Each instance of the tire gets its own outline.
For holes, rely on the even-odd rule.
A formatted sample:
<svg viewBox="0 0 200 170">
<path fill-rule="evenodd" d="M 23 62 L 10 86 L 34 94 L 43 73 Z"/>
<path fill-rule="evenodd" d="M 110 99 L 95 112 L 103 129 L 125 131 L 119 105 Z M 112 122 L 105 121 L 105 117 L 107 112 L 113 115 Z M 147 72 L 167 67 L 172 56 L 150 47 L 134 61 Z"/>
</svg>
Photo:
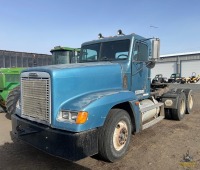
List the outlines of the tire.
<svg viewBox="0 0 200 170">
<path fill-rule="evenodd" d="M 99 155 L 104 159 L 111 162 L 115 162 L 117 160 L 121 158 L 125 155 L 129 145 L 131 136 L 131 130 L 132 128 L 131 123 L 131 119 L 129 115 L 125 110 L 119 109 L 112 109 L 109 113 L 107 117 L 103 127 L 100 129 L 99 138 Z"/>
<path fill-rule="evenodd" d="M 8 114 L 11 115 L 15 113 L 16 111 L 16 109 L 20 109 L 20 86 L 15 87 L 12 91 L 11 90 L 7 98 L 6 103 L 6 109 Z"/>
<path fill-rule="evenodd" d="M 193 100 L 192 91 L 191 89 L 188 89 L 184 90 L 184 91 L 186 98 L 186 114 L 191 114 L 193 110 L 193 106 L 194 104 Z"/>
<path fill-rule="evenodd" d="M 0 105 L 0 113 L 6 112 L 5 108 L 4 107 Z"/>
<path fill-rule="evenodd" d="M 179 95 L 177 106 L 177 109 L 172 109 L 172 118 L 175 120 L 179 120 L 179 121 L 183 119 L 185 115 L 186 111 L 186 97 L 184 92 L 181 92 Z"/>
<path fill-rule="evenodd" d="M 165 119 L 172 119 L 172 114 L 171 109 L 167 108 L 163 109 L 165 110 Z"/>
</svg>

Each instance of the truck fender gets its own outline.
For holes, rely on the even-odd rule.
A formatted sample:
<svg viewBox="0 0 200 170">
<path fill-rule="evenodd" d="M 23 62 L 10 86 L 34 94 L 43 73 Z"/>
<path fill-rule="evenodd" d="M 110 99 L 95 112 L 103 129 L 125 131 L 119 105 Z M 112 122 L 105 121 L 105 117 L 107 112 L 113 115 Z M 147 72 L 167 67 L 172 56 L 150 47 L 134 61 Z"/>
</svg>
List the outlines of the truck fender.
<svg viewBox="0 0 200 170">
<path fill-rule="evenodd" d="M 85 95 L 72 100 L 65 103 L 61 106 L 61 109 L 67 110 L 67 108 L 73 108 L 73 110 L 77 110 L 86 111 L 89 113 L 87 122 L 81 127 L 84 129 L 90 129 L 99 127 L 103 126 L 103 125 L 108 114 L 111 109 L 116 106 L 120 104 L 128 102 L 132 105 L 136 99 L 136 97 L 134 93 L 129 91 L 117 90 L 119 91 L 115 91 L 99 92 Z M 132 113 L 134 113 L 135 118 L 140 119 L 136 112 L 138 111 L 136 107 L 135 109 L 132 110 Z M 136 122 L 138 122 L 137 119 Z M 133 108 L 135 107 L 130 107 Z"/>
<path fill-rule="evenodd" d="M 176 88 L 172 89 L 166 93 L 165 93 L 161 96 L 161 100 L 164 104 L 164 106 L 165 108 L 176 109 L 177 107 L 178 102 L 179 98 L 179 94 L 184 91 L 182 90 L 184 89 L 179 89 Z"/>
<path fill-rule="evenodd" d="M 170 93 L 173 94 L 177 94 L 178 95 L 182 92 L 185 94 L 186 98 L 186 113 L 188 114 L 192 113 L 193 109 L 193 99 L 192 90 L 190 89 L 175 88 L 171 90 Z M 178 101 L 177 99 L 176 102 Z"/>
<path fill-rule="evenodd" d="M 85 108 L 90 111 L 89 112 L 93 113 L 94 112 L 95 113 L 102 110 L 102 112 L 94 115 L 94 114 L 92 115 L 95 116 L 98 123 L 97 127 L 103 126 L 107 117 L 109 113 L 112 108 L 120 108 L 126 110 L 129 114 L 132 119 L 134 127 L 133 131 L 135 132 L 139 132 L 139 129 L 141 129 L 140 125 L 142 124 L 140 122 L 141 120 L 139 112 L 139 108 L 136 104 L 135 106 L 136 98 L 136 97 L 134 93 L 130 92 L 126 91 L 128 92 L 120 92 L 111 96 L 105 96 L 100 99 L 95 100 L 94 102 L 87 106 L 89 107 Z M 130 109 L 128 112 L 127 107 L 130 107 Z M 126 107 L 123 106 L 127 105 L 126 106 Z"/>
</svg>

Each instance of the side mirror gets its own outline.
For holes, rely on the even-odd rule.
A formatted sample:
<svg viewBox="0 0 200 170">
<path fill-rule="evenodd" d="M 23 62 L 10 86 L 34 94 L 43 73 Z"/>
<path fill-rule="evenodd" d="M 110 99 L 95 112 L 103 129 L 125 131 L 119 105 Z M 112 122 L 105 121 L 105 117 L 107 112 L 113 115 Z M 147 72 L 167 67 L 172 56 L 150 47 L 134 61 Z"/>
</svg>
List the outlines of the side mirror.
<svg viewBox="0 0 200 170">
<path fill-rule="evenodd" d="M 157 38 L 153 40 L 152 41 L 152 58 L 153 60 L 157 60 L 160 56 L 160 40 L 161 39 Z"/>
</svg>

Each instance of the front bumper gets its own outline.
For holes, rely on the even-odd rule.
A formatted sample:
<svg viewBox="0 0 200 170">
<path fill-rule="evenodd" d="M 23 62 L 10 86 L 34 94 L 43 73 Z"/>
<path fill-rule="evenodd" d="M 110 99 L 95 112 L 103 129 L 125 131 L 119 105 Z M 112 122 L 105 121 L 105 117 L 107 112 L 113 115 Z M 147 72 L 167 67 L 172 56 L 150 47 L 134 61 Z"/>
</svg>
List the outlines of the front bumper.
<svg viewBox="0 0 200 170">
<path fill-rule="evenodd" d="M 72 161 L 76 161 L 78 160 L 95 154 L 98 153 L 98 134 L 96 129 L 83 132 L 75 133 L 54 129 L 45 125 L 44 125 L 26 120 L 16 115 L 12 115 L 12 132 L 14 136 L 30 144 L 35 147 L 52 155 L 56 156 Z"/>
</svg>

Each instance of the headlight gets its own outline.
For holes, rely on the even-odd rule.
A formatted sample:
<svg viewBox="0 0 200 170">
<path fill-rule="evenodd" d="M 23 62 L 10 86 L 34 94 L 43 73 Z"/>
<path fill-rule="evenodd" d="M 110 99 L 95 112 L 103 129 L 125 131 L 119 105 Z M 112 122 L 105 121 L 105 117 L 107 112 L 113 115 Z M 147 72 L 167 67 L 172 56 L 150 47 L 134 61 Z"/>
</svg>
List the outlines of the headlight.
<svg viewBox="0 0 200 170">
<path fill-rule="evenodd" d="M 61 112 L 60 110 L 60 117 L 59 119 L 63 121 L 65 121 L 65 120 L 70 122 L 78 124 L 82 124 L 86 122 L 88 117 L 88 112 L 81 111 L 79 112 L 66 111 L 62 110 Z"/>
</svg>

